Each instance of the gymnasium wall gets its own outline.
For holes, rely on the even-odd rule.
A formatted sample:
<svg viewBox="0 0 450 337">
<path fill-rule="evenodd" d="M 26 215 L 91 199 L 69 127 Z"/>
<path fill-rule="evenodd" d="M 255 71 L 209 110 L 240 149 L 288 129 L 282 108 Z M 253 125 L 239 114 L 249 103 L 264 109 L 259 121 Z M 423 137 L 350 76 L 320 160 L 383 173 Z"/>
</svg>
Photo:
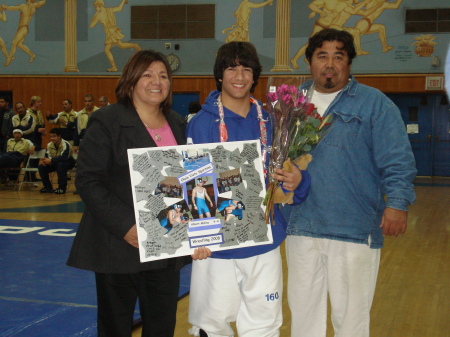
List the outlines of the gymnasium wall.
<svg viewBox="0 0 450 337">
<path fill-rule="evenodd" d="M 308 70 L 302 56 L 295 60 L 311 34 L 325 24 L 351 31 L 354 36 L 360 35 L 362 54 L 353 62 L 352 71 L 356 74 L 443 73 L 443 61 L 436 64 L 436 60 L 444 60 L 449 46 L 450 33 L 431 33 L 425 32 L 405 33 L 406 9 L 450 8 L 448 0 L 374 0 L 367 2 L 366 12 L 351 14 L 347 12 L 361 2 L 330 0 L 249 0 L 130 0 L 121 8 L 122 0 L 104 0 L 105 8 L 114 9 L 108 25 L 120 29 L 123 36 L 120 42 L 137 44 L 144 49 L 152 49 L 179 57 L 180 65 L 175 74 L 198 76 L 211 75 L 216 51 L 227 39 L 246 38 L 256 46 L 265 74 L 306 74 Z M 111 53 L 117 65 L 117 71 L 107 72 L 111 66 L 104 50 L 107 37 L 102 22 L 92 22 L 96 14 L 93 0 L 32 0 L 37 7 L 31 12 L 22 11 L 27 0 L 2 0 L 8 9 L 3 11 L 4 20 L 0 20 L 0 36 L 4 43 L 0 57 L 0 75 L 69 75 L 73 72 L 79 75 L 119 75 L 121 69 L 134 50 L 130 48 L 121 49 L 113 44 Z M 191 5 L 215 4 L 213 38 L 189 39 L 131 39 L 131 8 L 135 6 L 158 5 Z M 426 39 L 430 43 L 427 52 L 417 51 L 417 39 Z M 276 60 L 276 50 L 282 47 L 287 50 L 286 60 Z M 282 38 L 277 37 L 277 26 L 288 22 L 284 27 L 287 31 Z M 32 57 L 20 48 L 20 41 L 36 56 Z M 274 70 L 274 65 L 280 62 L 286 66 L 285 71 Z M 322 13 L 339 18 L 328 22 Z M 170 50 L 165 48 L 166 42 L 171 44 Z M 283 5 L 290 11 L 280 11 Z M 444 21 L 443 25 L 449 25 L 449 21 Z M 175 51 L 175 43 L 180 48 Z"/>
</svg>

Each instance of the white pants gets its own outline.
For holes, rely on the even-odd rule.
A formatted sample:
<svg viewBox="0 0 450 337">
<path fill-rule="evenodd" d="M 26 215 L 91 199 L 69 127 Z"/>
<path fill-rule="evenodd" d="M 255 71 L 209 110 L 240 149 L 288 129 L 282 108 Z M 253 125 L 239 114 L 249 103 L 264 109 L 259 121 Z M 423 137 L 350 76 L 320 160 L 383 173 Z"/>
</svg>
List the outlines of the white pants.
<svg viewBox="0 0 450 337">
<path fill-rule="evenodd" d="M 271 251 L 261 255 L 243 259 L 217 259 L 209 258 L 205 260 L 198 260 L 193 262 L 190 294 L 189 321 L 193 326 L 188 332 L 195 336 L 199 336 L 199 329 L 203 329 L 210 337 L 234 336 L 234 332 L 229 323 L 236 321 L 237 332 L 239 337 L 279 337 L 279 329 L 282 323 L 282 293 L 283 289 L 282 276 L 282 265 L 279 247 Z"/>
<path fill-rule="evenodd" d="M 369 337 L 370 311 L 374 295 L 380 259 L 380 249 L 370 249 L 368 245 L 325 239 L 288 235 L 286 242 L 286 247 L 288 267 L 288 301 L 292 316 L 291 337 L 325 337 L 327 328 L 327 293 L 329 294 L 332 310 L 331 319 L 334 327 L 335 337 Z"/>
</svg>

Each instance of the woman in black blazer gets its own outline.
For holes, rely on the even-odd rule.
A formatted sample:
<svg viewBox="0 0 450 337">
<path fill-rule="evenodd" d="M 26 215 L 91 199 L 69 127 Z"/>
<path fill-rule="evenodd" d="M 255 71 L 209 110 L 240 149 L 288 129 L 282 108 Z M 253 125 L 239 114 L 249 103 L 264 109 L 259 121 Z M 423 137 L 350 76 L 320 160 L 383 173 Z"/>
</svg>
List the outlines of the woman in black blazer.
<svg viewBox="0 0 450 337">
<path fill-rule="evenodd" d="M 139 258 L 138 243 L 127 153 L 126 149 L 185 144 L 185 120 L 170 108 L 172 96 L 172 74 L 164 54 L 148 50 L 135 53 L 126 64 L 116 90 L 117 102 L 100 109 L 91 115 L 86 132 L 80 147 L 77 163 L 76 188 L 85 204 L 85 209 L 67 264 L 71 266 L 95 272 L 98 304 L 98 336 L 131 336 L 135 305 L 138 297 L 143 325 L 142 336 L 174 336 L 179 283 L 179 269 L 191 259 L 183 257 L 140 263 Z"/>
</svg>

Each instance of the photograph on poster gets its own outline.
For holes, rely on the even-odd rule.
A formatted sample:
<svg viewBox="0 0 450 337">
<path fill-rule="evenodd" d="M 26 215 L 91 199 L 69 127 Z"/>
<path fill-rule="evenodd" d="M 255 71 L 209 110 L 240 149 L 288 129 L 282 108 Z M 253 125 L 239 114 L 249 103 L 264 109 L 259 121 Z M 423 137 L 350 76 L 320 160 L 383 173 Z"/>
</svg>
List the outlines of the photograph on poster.
<svg viewBox="0 0 450 337">
<path fill-rule="evenodd" d="M 188 145 L 172 147 L 146 148 L 128 150 L 128 155 L 136 219 L 138 230 L 140 258 L 142 262 L 192 254 L 196 247 L 207 246 L 213 251 L 272 243 L 271 225 L 264 222 L 265 208 L 262 204 L 265 194 L 264 173 L 259 140 L 251 141 Z"/>
<path fill-rule="evenodd" d="M 183 194 L 182 187 L 179 183 L 178 179 L 175 177 L 166 177 L 162 182 L 158 184 L 155 191 L 155 195 L 162 194 L 163 197 L 182 198 Z"/>
</svg>

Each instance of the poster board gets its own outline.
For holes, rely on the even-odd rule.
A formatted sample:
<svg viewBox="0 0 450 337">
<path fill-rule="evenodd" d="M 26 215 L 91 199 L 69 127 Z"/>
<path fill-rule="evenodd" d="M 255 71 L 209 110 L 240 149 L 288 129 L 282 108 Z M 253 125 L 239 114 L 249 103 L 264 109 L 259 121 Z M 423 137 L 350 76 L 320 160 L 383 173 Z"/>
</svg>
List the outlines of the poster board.
<svg viewBox="0 0 450 337">
<path fill-rule="evenodd" d="M 138 232 L 140 258 L 142 262 L 192 254 L 195 248 L 206 245 L 212 251 L 238 248 L 273 243 L 270 224 L 265 223 L 264 216 L 265 207 L 262 202 L 266 193 L 261 155 L 260 140 L 134 149 L 129 149 L 128 154 L 137 228 Z"/>
</svg>

